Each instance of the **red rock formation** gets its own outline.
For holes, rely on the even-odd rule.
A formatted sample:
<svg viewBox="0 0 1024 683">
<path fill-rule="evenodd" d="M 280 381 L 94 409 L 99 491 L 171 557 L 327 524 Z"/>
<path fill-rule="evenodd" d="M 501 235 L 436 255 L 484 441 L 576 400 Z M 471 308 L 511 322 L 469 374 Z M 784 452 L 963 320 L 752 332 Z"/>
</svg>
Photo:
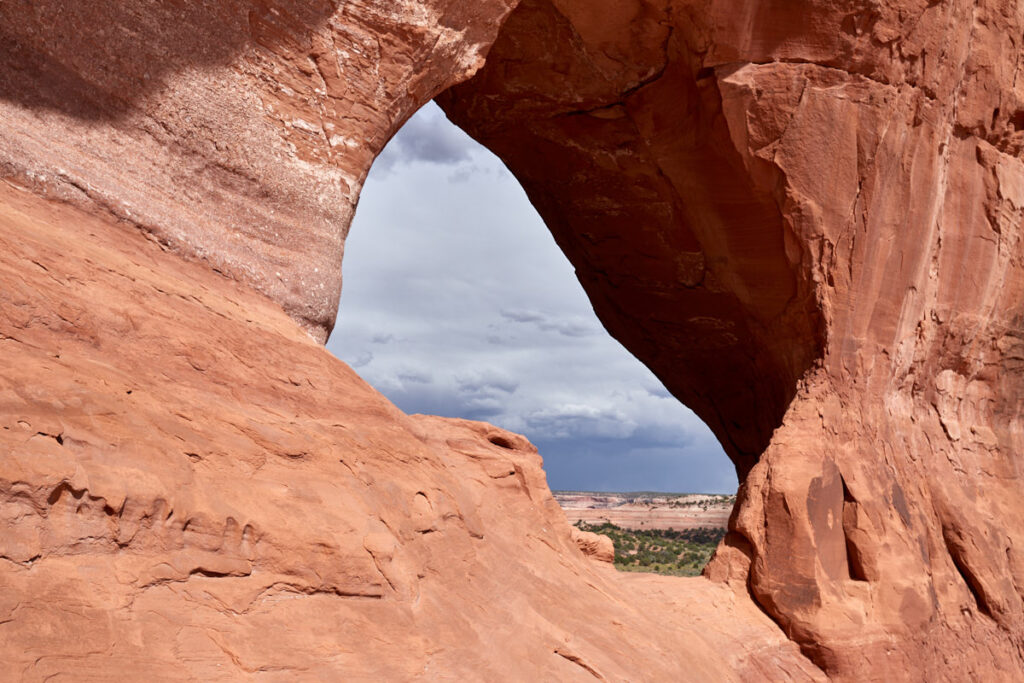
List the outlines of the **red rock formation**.
<svg viewBox="0 0 1024 683">
<path fill-rule="evenodd" d="M 313 341 L 273 303 L 195 263 L 185 263 L 142 237 L 66 206 L 52 205 L 0 183 L 0 415 L 0 658 L 4 680 L 40 680 L 61 675 L 90 680 L 228 680 L 265 675 L 290 680 L 575 680 L 676 679 L 682 670 L 702 680 L 749 680 L 769 673 L 814 681 L 822 676 L 753 604 L 708 581 L 622 575 L 576 550 L 569 526 L 547 487 L 539 456 L 524 438 L 479 423 L 403 414 Z"/>
<path fill-rule="evenodd" d="M 1024 524 L 1020 475 L 1024 282 L 1020 240 L 1024 202 L 1024 94 L 1019 79 L 1024 19 L 1014 2 L 673 2 L 667 3 L 524 0 L 507 22 L 481 73 L 440 100 L 452 118 L 502 157 L 522 183 L 572 262 L 606 326 L 721 436 L 744 481 L 730 536 L 709 574 L 749 585 L 757 602 L 831 675 L 842 678 L 1006 679 L 1024 677 Z"/>
<path fill-rule="evenodd" d="M 610 537 L 592 532 L 583 531 L 573 525 L 571 528 L 571 536 L 576 545 L 584 554 L 597 560 L 608 563 L 614 562 L 615 554 L 614 545 Z"/>
<path fill-rule="evenodd" d="M 629 678 L 713 680 L 783 678 L 1006 680 L 1024 678 L 1024 526 L 1020 475 L 1024 288 L 1020 240 L 1024 203 L 1024 91 L 1018 81 L 1024 18 L 1009 0 L 747 2 L 740 0 L 530 0 L 465 3 L 413 0 L 399 3 L 231 0 L 198 4 L 129 0 L 71 3 L 13 0 L 0 5 L 0 165 L 0 336 L 4 458 L 0 460 L 0 655 L 16 676 L 218 678 L 266 672 L 320 678 Z M 313 343 L 272 302 L 321 340 L 332 326 L 344 233 L 369 162 L 412 110 L 477 69 L 490 48 L 485 68 L 441 98 L 450 116 L 504 158 L 538 206 L 609 328 L 717 431 L 744 480 L 728 538 L 703 580 L 621 576 L 581 555 L 544 482 L 539 460 L 523 440 L 479 424 L 403 415 Z M 140 238 L 139 230 L 179 254 L 202 260 L 188 264 Z"/>
<path fill-rule="evenodd" d="M 201 258 L 220 271 L 252 286 L 277 301 L 322 342 L 333 328 L 341 285 L 340 268 L 344 239 L 369 165 L 400 125 L 432 96 L 476 71 L 512 0 L 465 3 L 449 0 L 387 2 L 319 0 L 225 0 L 207 3 L 122 0 L 65 3 L 60 0 L 5 0 L 0 6 L 0 177 L 129 222 L 185 256 Z"/>
</svg>

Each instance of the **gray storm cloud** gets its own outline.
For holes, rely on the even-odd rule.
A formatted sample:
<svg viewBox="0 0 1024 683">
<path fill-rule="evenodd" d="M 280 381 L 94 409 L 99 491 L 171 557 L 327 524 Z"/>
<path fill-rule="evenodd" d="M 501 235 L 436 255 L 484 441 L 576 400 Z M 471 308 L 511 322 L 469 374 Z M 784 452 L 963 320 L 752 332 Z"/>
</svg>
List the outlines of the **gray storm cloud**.
<svg viewBox="0 0 1024 683">
<path fill-rule="evenodd" d="M 425 162 L 443 165 L 455 165 L 471 160 L 475 143 L 448 121 L 440 109 L 432 106 L 425 108 L 411 118 L 385 149 L 375 162 L 374 171 L 379 175 L 385 175 L 399 165 L 415 162 Z"/>
<path fill-rule="evenodd" d="M 485 420 L 528 436 L 540 449 L 552 488 L 734 492 L 736 485 L 734 469 L 705 425 L 674 399 L 648 370 L 605 333 L 566 260 L 516 182 L 498 160 L 449 123 L 435 106 L 430 105 L 410 120 L 376 162 L 367 181 L 346 246 L 345 283 L 337 326 L 327 348 L 357 369 L 363 377 L 405 411 Z"/>
</svg>

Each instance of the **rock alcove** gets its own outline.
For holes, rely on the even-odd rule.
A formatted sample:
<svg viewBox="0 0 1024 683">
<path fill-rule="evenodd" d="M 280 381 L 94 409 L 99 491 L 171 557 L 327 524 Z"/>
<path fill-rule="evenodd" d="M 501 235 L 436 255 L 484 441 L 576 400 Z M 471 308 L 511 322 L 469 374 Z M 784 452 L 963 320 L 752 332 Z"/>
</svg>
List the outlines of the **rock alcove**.
<svg viewBox="0 0 1024 683">
<path fill-rule="evenodd" d="M 1024 203 L 1020 14 L 1009 0 L 918 2 L 575 1 L 351 3 L 225 0 L 184 15 L 177 4 L 136 0 L 73 3 L 18 0 L 0 5 L 0 163 L 3 203 L 4 458 L 0 463 L 5 525 L 0 649 L 24 677 L 162 670 L 171 678 L 280 671 L 309 675 L 407 679 L 433 675 L 667 679 L 685 670 L 697 678 L 1020 678 L 1024 512 L 1021 508 L 1021 226 Z M 482 425 L 402 415 L 300 333 L 324 340 L 333 324 L 345 230 L 370 162 L 411 113 L 434 97 L 457 124 L 505 160 L 576 268 L 603 324 L 716 431 L 743 479 L 731 531 L 704 578 L 673 590 L 655 581 L 622 581 L 580 556 L 556 518 L 536 459 L 514 434 L 501 449 Z"/>
</svg>

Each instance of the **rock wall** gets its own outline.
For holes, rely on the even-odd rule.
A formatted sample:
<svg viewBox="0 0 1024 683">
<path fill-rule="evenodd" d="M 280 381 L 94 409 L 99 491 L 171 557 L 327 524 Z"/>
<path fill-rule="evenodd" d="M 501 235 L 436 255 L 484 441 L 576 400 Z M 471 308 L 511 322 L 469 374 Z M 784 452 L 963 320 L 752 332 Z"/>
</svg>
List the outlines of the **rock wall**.
<svg viewBox="0 0 1024 683">
<path fill-rule="evenodd" d="M 137 226 L 182 256 L 202 259 L 215 269 L 257 289 L 279 303 L 316 338 L 324 342 L 333 327 L 340 294 L 343 244 L 369 165 L 402 123 L 435 94 L 475 72 L 513 0 L 466 3 L 452 1 L 221 0 L 203 3 L 123 0 L 66 3 L 59 0 L 9 0 L 0 5 L 0 175 L 48 196 L 70 201 Z"/>
<path fill-rule="evenodd" d="M 1024 209 L 1024 82 L 1018 82 L 1024 15 L 1010 0 L 950 1 L 535 0 L 352 2 L 226 0 L 204 3 L 8 1 L 0 5 L 0 345 L 3 349 L 0 512 L 9 531 L 0 541 L 0 651 L 17 676 L 148 674 L 183 677 L 495 678 L 802 679 L 1019 679 L 1024 677 L 1024 515 L 1020 475 L 1024 290 L 1020 238 Z M 547 490 L 539 460 L 524 441 L 484 425 L 404 416 L 301 333 L 323 341 L 334 322 L 344 238 L 365 173 L 389 137 L 416 108 L 438 93 L 449 116 L 507 161 L 569 256 L 605 325 L 715 429 L 744 480 L 728 536 L 703 580 L 687 581 L 624 576 L 582 555 Z"/>
<path fill-rule="evenodd" d="M 1024 676 L 1024 525 L 1020 478 L 1024 280 L 1020 243 L 1024 205 L 1024 97 L 1021 5 L 1014 2 L 606 2 L 524 0 L 510 17 L 480 74 L 440 98 L 450 117 L 501 156 L 521 181 L 572 262 L 606 327 L 712 426 L 735 461 L 743 482 L 729 537 L 708 575 L 750 587 L 753 597 L 826 673 L 839 678 L 1014 679 Z"/>
</svg>

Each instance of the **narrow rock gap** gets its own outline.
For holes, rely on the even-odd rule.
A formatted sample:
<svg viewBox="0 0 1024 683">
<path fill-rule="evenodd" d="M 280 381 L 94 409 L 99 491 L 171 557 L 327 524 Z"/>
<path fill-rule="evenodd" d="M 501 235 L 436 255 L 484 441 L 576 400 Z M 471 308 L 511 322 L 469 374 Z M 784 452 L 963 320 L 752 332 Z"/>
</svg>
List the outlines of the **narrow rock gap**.
<svg viewBox="0 0 1024 683">
<path fill-rule="evenodd" d="M 869 580 L 861 552 L 852 538 L 853 531 L 856 527 L 857 515 L 857 501 L 850 492 L 845 480 L 841 476 L 843 495 L 842 526 L 845 539 L 847 563 L 849 576 L 852 580 L 865 582 Z"/>
<path fill-rule="evenodd" d="M 957 531 L 947 524 L 943 524 L 942 536 L 951 560 L 953 564 L 973 599 L 978 611 L 990 618 L 995 618 L 987 599 L 984 587 L 976 573 L 972 570 L 965 556 L 966 554 L 963 546 L 964 542 Z"/>
<path fill-rule="evenodd" d="M 580 667 L 595 678 L 599 680 L 605 680 L 605 677 L 601 675 L 598 671 L 588 664 L 579 656 L 565 651 L 561 649 L 557 648 L 554 651 L 555 654 Z"/>
</svg>

